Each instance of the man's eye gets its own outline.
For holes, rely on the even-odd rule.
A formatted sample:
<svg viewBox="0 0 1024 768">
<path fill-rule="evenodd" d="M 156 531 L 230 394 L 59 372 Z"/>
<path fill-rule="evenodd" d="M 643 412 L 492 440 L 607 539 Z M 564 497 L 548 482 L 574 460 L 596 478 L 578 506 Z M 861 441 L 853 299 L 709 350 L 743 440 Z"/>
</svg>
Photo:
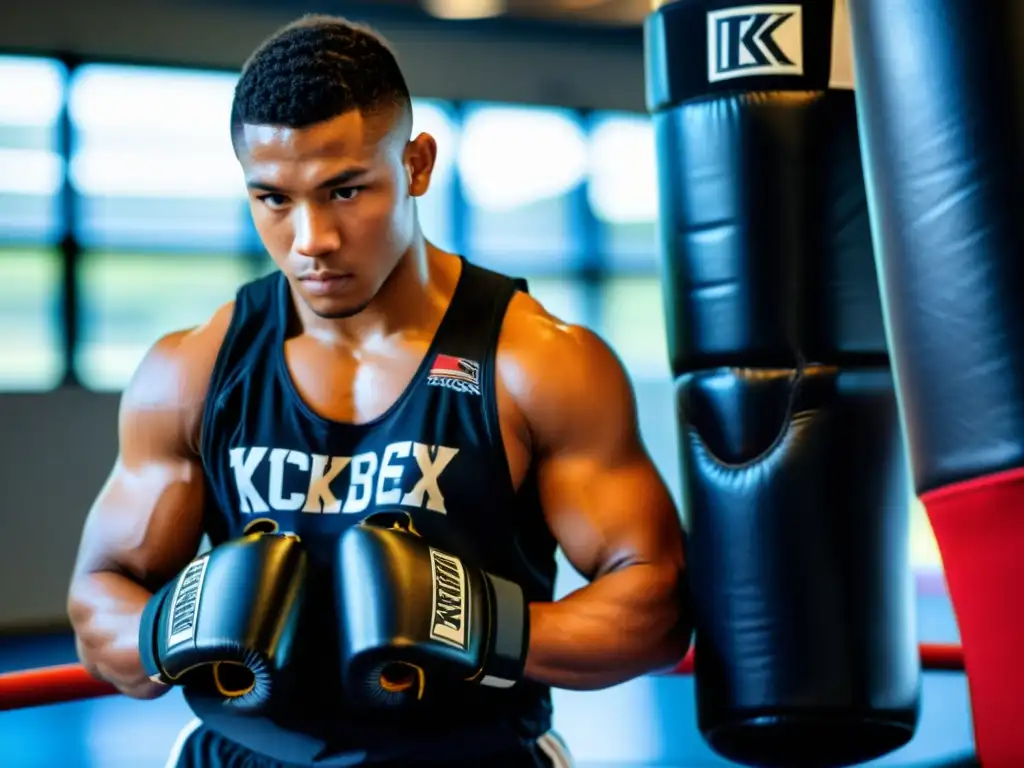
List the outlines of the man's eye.
<svg viewBox="0 0 1024 768">
<path fill-rule="evenodd" d="M 283 195 L 271 193 L 259 197 L 258 199 L 270 208 L 272 209 L 280 207 L 286 203 L 286 199 Z"/>
<path fill-rule="evenodd" d="M 332 191 L 332 195 L 335 199 L 339 199 L 347 201 L 354 199 L 362 191 L 363 187 L 347 187 L 343 188 L 339 188 Z"/>
</svg>

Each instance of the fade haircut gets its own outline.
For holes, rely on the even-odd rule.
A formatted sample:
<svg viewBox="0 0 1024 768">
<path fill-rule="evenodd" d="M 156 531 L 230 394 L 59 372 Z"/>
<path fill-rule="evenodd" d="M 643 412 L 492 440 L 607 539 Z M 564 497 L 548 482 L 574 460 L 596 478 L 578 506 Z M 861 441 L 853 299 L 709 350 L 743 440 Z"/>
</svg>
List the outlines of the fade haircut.
<svg viewBox="0 0 1024 768">
<path fill-rule="evenodd" d="M 272 125 L 290 128 L 304 128 L 351 111 L 372 115 L 396 109 L 411 116 L 411 99 L 404 76 L 387 42 L 372 29 L 337 16 L 307 15 L 273 33 L 257 48 L 244 65 L 234 93 L 231 115 L 231 135 L 235 144 L 244 125 Z"/>
</svg>

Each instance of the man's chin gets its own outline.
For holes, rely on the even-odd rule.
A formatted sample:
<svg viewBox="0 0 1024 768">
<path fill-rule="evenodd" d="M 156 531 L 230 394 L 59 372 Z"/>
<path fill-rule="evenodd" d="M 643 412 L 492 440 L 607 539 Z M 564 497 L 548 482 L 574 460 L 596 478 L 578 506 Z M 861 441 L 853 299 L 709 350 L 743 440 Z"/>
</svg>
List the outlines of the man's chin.
<svg viewBox="0 0 1024 768">
<path fill-rule="evenodd" d="M 302 301 L 316 316 L 326 319 L 343 319 L 352 317 L 362 312 L 371 303 L 373 296 L 367 296 L 367 292 L 358 285 L 352 282 L 342 284 L 343 290 L 335 290 L 331 292 L 322 294 L 304 290 L 305 286 L 300 282 L 295 288 L 296 298 Z"/>
<path fill-rule="evenodd" d="M 357 304 L 337 302 L 315 302 L 308 302 L 313 313 L 322 318 L 327 319 L 344 319 L 352 317 L 361 313 L 368 306 L 369 302 L 361 302 Z"/>
</svg>

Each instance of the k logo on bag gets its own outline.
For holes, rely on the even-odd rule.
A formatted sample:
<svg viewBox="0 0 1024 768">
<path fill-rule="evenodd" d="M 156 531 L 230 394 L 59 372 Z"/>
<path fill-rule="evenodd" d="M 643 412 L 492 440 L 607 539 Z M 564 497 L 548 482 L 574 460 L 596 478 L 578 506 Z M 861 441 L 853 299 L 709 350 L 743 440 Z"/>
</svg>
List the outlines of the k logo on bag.
<svg viewBox="0 0 1024 768">
<path fill-rule="evenodd" d="M 708 51 L 708 76 L 709 82 L 752 76 L 777 75 L 803 75 L 802 10 L 801 5 L 787 4 L 751 5 L 709 12 L 707 16 Z"/>
</svg>

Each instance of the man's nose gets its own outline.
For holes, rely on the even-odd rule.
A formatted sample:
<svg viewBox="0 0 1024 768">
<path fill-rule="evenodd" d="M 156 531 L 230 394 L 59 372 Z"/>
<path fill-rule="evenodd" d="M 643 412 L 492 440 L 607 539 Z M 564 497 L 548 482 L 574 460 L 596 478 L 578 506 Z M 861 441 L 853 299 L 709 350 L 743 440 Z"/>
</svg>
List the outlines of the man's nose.
<svg viewBox="0 0 1024 768">
<path fill-rule="evenodd" d="M 319 206 L 307 204 L 297 207 L 292 214 L 295 218 L 293 250 L 300 255 L 310 258 L 316 258 L 335 251 L 339 250 L 341 245 L 339 233 L 330 213 Z"/>
</svg>

